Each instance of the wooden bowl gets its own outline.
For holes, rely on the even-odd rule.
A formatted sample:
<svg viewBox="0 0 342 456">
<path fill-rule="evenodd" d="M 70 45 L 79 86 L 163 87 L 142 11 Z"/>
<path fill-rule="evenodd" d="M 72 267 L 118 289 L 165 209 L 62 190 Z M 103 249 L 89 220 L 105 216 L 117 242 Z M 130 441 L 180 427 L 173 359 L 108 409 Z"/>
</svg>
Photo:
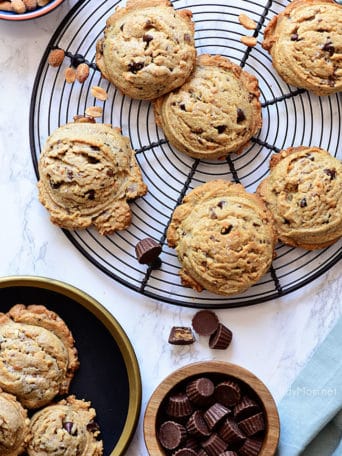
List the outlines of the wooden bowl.
<svg viewBox="0 0 342 456">
<path fill-rule="evenodd" d="M 263 444 L 258 456 L 273 456 L 276 452 L 279 440 L 280 426 L 277 408 L 272 395 L 262 381 L 249 371 L 237 365 L 225 362 L 217 361 L 205 361 L 191 364 L 177 370 L 164 379 L 154 391 L 147 405 L 144 417 L 144 437 L 146 446 L 148 451 L 151 456 L 164 456 L 167 454 L 160 444 L 157 436 L 158 420 L 163 402 L 169 395 L 183 384 L 190 381 L 193 378 L 197 378 L 203 375 L 212 378 L 218 377 L 221 381 L 225 381 L 225 376 L 230 379 L 236 381 L 250 392 L 259 403 L 264 414 L 265 422 L 265 431 Z"/>
<path fill-rule="evenodd" d="M 38 18 L 45 15 L 49 13 L 59 6 L 64 0 L 52 0 L 44 6 L 38 7 L 34 10 L 19 14 L 14 12 L 0 10 L 0 19 L 11 21 L 23 21 Z"/>
</svg>

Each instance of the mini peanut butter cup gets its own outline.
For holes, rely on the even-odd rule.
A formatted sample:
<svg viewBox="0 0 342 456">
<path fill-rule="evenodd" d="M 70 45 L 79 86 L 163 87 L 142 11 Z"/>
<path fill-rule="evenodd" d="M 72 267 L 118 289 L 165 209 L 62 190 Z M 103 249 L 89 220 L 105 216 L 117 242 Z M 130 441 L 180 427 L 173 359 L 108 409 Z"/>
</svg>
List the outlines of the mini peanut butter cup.
<svg viewBox="0 0 342 456">
<path fill-rule="evenodd" d="M 135 246 L 135 250 L 138 261 L 142 264 L 152 264 L 156 261 L 160 254 L 162 250 L 161 244 L 151 238 L 144 238 L 139 241 Z"/>
<path fill-rule="evenodd" d="M 193 404 L 200 406 L 208 405 L 213 402 L 213 396 L 215 388 L 214 383 L 210 379 L 205 377 L 202 377 L 197 379 L 190 382 L 186 387 L 186 393 Z"/>
<path fill-rule="evenodd" d="M 200 448 L 200 445 L 198 439 L 193 436 L 189 435 L 188 435 L 185 441 L 183 446 L 186 448 L 196 450 L 194 451 L 198 452 Z"/>
<path fill-rule="evenodd" d="M 223 405 L 219 403 L 215 403 L 204 413 L 203 417 L 207 424 L 209 429 L 211 430 L 221 422 L 227 415 L 231 413 L 230 409 L 227 408 Z"/>
<path fill-rule="evenodd" d="M 262 441 L 257 439 L 249 438 L 247 438 L 243 444 L 239 449 L 239 455 L 244 456 L 257 456 L 259 453 L 261 449 L 262 445 Z"/>
<path fill-rule="evenodd" d="M 207 310 L 198 311 L 194 316 L 192 320 L 192 325 L 194 330 L 199 334 L 203 336 L 209 336 L 215 332 L 218 328 L 219 322 L 217 315 L 213 311 Z"/>
<path fill-rule="evenodd" d="M 260 408 L 258 404 L 253 400 L 247 396 L 244 396 L 239 403 L 234 406 L 233 413 L 235 418 L 238 422 L 247 418 L 260 412 Z"/>
<path fill-rule="evenodd" d="M 226 451 L 220 454 L 219 456 L 238 456 L 238 453 L 234 452 L 236 451 L 231 451 L 229 450 L 227 451 Z"/>
<path fill-rule="evenodd" d="M 221 323 L 219 323 L 217 330 L 212 334 L 211 335 L 209 341 L 209 347 L 212 349 L 226 349 L 230 345 L 232 338 L 232 333 L 230 329 L 225 326 Z"/>
<path fill-rule="evenodd" d="M 202 446 L 209 456 L 214 456 L 218 455 L 226 450 L 227 446 L 226 442 L 219 437 L 217 433 L 212 433 L 208 439 L 202 442 Z"/>
<path fill-rule="evenodd" d="M 168 339 L 168 343 L 175 345 L 187 345 L 191 344 L 195 342 L 195 339 L 192 331 L 190 327 L 173 326 L 170 331 L 170 334 Z"/>
<path fill-rule="evenodd" d="M 194 450 L 190 448 L 182 448 L 176 451 L 177 452 L 172 453 L 172 456 L 197 456 L 197 452 Z"/>
<path fill-rule="evenodd" d="M 160 443 L 165 449 L 169 450 L 173 450 L 177 448 L 184 442 L 187 435 L 186 430 L 182 425 L 173 421 L 165 421 L 160 427 L 159 431 L 158 436 Z"/>
<path fill-rule="evenodd" d="M 239 428 L 248 436 L 252 436 L 264 430 L 265 428 L 265 424 L 263 414 L 262 412 L 259 413 L 243 420 L 238 423 Z"/>
<path fill-rule="evenodd" d="M 202 411 L 196 410 L 191 416 L 188 421 L 186 425 L 186 429 L 190 435 L 194 436 L 199 438 L 208 437 L 211 433 L 203 417 Z"/>
<path fill-rule="evenodd" d="M 193 411 L 192 406 L 188 397 L 185 393 L 177 393 L 169 397 L 168 403 L 166 409 L 166 413 L 170 416 L 176 418 L 181 418 L 189 416 Z"/>
<path fill-rule="evenodd" d="M 227 417 L 220 426 L 218 430 L 218 434 L 226 443 L 230 445 L 233 444 L 239 444 L 243 442 L 246 438 L 246 436 L 240 429 L 234 419 Z"/>
<path fill-rule="evenodd" d="M 241 391 L 240 387 L 237 382 L 231 381 L 225 381 L 216 385 L 214 395 L 216 400 L 220 403 L 227 407 L 234 406 L 240 401 L 241 397 Z"/>
</svg>

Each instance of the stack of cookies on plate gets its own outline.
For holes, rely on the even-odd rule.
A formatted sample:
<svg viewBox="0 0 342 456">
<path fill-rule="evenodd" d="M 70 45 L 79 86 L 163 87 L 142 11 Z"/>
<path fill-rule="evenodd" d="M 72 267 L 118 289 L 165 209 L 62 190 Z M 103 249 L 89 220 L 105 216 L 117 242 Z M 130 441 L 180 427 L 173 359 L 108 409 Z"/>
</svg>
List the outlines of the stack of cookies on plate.
<svg viewBox="0 0 342 456">
<path fill-rule="evenodd" d="M 101 456 L 103 452 L 103 442 L 98 439 L 100 429 L 94 420 L 96 413 L 89 402 L 68 394 L 70 384 L 79 365 L 78 357 L 73 336 L 63 320 L 55 313 L 40 305 L 28 305 L 16 304 L 5 314 L 0 314 L 0 452 L 1 456 L 15 456 L 25 453 L 31 456 L 76 456 Z"/>
</svg>

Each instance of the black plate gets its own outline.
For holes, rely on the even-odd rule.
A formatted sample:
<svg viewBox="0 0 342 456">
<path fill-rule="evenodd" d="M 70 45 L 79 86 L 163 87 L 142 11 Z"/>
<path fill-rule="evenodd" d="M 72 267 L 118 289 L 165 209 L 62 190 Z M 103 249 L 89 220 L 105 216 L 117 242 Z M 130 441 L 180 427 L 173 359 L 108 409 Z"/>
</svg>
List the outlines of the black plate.
<svg viewBox="0 0 342 456">
<path fill-rule="evenodd" d="M 116 320 L 96 301 L 84 293 L 68 285 L 48 279 L 29 277 L 15 277 L 11 278 L 0 279 L 0 311 L 5 312 L 15 304 L 41 304 L 54 311 L 64 320 L 72 332 L 75 339 L 77 349 L 79 354 L 80 366 L 71 384 L 70 393 L 75 394 L 77 398 L 90 400 L 97 413 L 97 420 L 101 429 L 101 434 L 104 444 L 104 456 L 118 456 L 123 454 L 134 432 L 139 414 L 141 402 L 141 380 L 138 366 L 133 349 L 126 335 Z"/>
</svg>

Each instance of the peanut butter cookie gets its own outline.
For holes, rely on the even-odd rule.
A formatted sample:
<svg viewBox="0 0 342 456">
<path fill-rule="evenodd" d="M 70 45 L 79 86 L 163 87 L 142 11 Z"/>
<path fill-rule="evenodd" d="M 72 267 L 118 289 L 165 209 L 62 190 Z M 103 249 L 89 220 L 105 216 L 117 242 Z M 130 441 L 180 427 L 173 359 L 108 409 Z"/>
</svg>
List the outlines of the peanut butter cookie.
<svg viewBox="0 0 342 456">
<path fill-rule="evenodd" d="M 93 224 L 101 234 L 108 234 L 127 228 L 131 222 L 131 211 L 127 201 L 143 195 L 147 192 L 147 187 L 143 182 L 141 172 L 136 161 L 134 152 L 130 146 L 128 138 L 122 136 L 119 129 L 97 123 L 70 123 L 57 129 L 48 139 L 40 157 L 39 166 L 40 179 L 38 183 L 39 199 L 49 212 L 52 222 L 63 228 L 70 229 L 84 229 Z"/>
<path fill-rule="evenodd" d="M 70 383 L 79 365 L 73 337 L 63 320 L 56 314 L 40 305 L 31 305 L 26 307 L 21 304 L 17 304 L 6 314 L 0 314 L 0 386 L 3 390 L 12 394 L 27 408 L 38 408 L 47 404 L 58 394 L 64 394 L 68 392 Z"/>
<path fill-rule="evenodd" d="M 257 79 L 226 58 L 219 56 L 213 56 L 205 54 L 198 57 L 196 68 L 186 83 L 181 87 L 155 100 L 153 104 L 156 122 L 163 130 L 170 143 L 180 151 L 195 158 L 206 159 L 212 159 L 223 158 L 231 152 L 240 152 L 253 135 L 261 128 L 262 123 L 258 84 Z"/>
<path fill-rule="evenodd" d="M 103 442 L 97 439 L 100 432 L 98 426 L 94 421 L 96 414 L 95 410 L 91 406 L 90 402 L 76 399 L 75 396 L 69 396 L 66 400 L 62 400 L 56 404 L 48 406 L 38 412 L 32 417 L 30 427 L 31 438 L 28 448 L 28 456 L 101 456 L 103 453 Z"/>
<path fill-rule="evenodd" d="M 259 185 L 257 192 L 264 201 L 273 215 L 278 236 L 283 243 L 304 248 L 310 250 L 326 247 L 332 244 L 342 236 L 342 165 L 340 161 L 332 156 L 327 151 L 317 147 L 308 147 L 300 146 L 287 149 L 272 157 L 270 163 L 270 174 Z"/>
<path fill-rule="evenodd" d="M 327 95 L 342 91 L 342 6 L 331 0 L 294 0 L 277 16 L 272 19 L 265 30 L 263 47 L 270 52 L 274 67 L 285 82 L 294 86 L 307 89 L 318 95 Z"/>
<path fill-rule="evenodd" d="M 216 180 L 204 184 L 191 191 L 184 199 L 182 204 L 174 211 L 171 222 L 167 232 L 167 239 L 169 246 L 175 248 L 182 267 L 180 273 L 182 284 L 193 288 L 198 291 L 206 290 L 223 295 L 231 295 L 243 292 L 260 279 L 270 268 L 274 253 L 276 238 L 271 214 L 258 196 L 248 193 L 241 184 L 236 184 L 222 180 Z"/>
<path fill-rule="evenodd" d="M 191 19 L 193 14 L 188 10 L 175 11 L 171 3 L 167 0 L 128 0 L 125 8 L 117 8 L 115 12 L 107 21 L 103 38 L 97 42 L 96 62 L 103 76 L 111 82 L 124 94 L 137 99 L 151 100 L 183 84 L 190 74 L 195 64 L 196 52 L 194 44 L 194 25 Z"/>
<path fill-rule="evenodd" d="M 0 452 L 1 456 L 17 456 L 21 454 L 25 451 L 28 438 L 29 423 L 30 421 L 27 416 L 27 412 L 17 400 L 15 396 L 4 392 L 0 389 Z"/>
</svg>

